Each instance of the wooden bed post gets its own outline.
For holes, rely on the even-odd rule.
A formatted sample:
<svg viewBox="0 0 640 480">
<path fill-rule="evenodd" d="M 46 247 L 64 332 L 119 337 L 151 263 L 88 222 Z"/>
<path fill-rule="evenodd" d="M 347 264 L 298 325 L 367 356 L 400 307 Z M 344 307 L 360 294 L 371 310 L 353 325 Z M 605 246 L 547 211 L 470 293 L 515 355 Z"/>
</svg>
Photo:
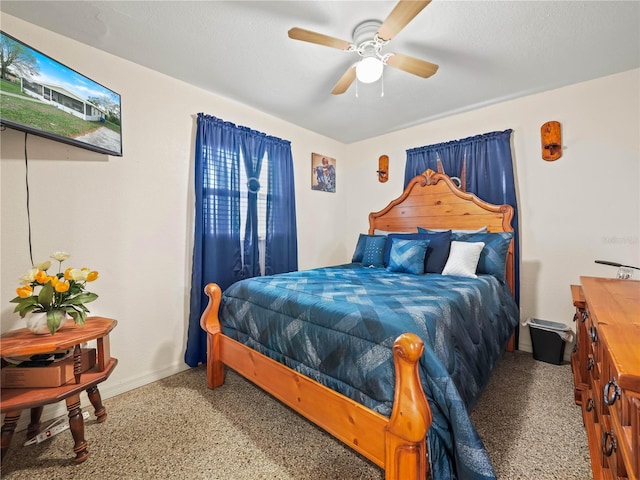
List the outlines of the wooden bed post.
<svg viewBox="0 0 640 480">
<path fill-rule="evenodd" d="M 210 298 L 207 306 L 201 317 L 200 324 L 202 329 L 207 332 L 207 375 L 208 387 L 212 389 L 221 386 L 224 382 L 224 366 L 221 360 L 220 337 L 222 332 L 218 314 L 222 292 L 220 287 L 214 283 L 210 283 L 205 286 L 204 292 Z"/>
<path fill-rule="evenodd" d="M 424 344 L 418 336 L 412 333 L 405 333 L 398 337 L 394 343 L 393 349 L 396 379 L 393 410 L 385 430 L 385 480 L 425 479 L 428 470 L 426 440 L 427 432 L 432 422 L 432 415 L 420 381 L 418 363 L 424 351 Z"/>
</svg>

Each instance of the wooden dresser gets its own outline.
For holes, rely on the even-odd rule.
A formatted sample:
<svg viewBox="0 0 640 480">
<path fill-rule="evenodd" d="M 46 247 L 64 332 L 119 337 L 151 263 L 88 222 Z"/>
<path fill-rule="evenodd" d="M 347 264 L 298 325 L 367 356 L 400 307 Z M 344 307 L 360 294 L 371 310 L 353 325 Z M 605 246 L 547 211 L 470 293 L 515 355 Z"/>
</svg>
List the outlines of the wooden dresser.
<svg viewBox="0 0 640 480">
<path fill-rule="evenodd" d="M 581 406 L 588 441 L 594 479 L 619 479 L 640 480 L 640 282 L 610 278 L 581 277 L 581 286 L 572 285 L 571 290 L 576 312 L 576 344 L 571 359 L 575 388 L 575 402 Z"/>
</svg>

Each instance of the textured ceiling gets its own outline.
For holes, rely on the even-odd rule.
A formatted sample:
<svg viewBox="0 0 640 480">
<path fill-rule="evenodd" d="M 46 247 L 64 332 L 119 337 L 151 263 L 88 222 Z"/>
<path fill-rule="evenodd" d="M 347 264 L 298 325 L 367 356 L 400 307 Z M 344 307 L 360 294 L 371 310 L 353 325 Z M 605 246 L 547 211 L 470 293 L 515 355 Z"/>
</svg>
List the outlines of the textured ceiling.
<svg viewBox="0 0 640 480">
<path fill-rule="evenodd" d="M 331 88 L 357 58 L 356 54 L 289 39 L 286 31 L 295 26 L 351 41 L 354 26 L 367 19 L 384 20 L 394 7 L 395 1 L 194 1 L 1 1 L 0 11 L 252 107 L 347 144 L 477 107 L 640 67 L 640 1 L 468 1 L 434 0 L 385 47 L 383 53 L 398 52 L 436 63 L 441 67 L 433 77 L 425 79 L 385 66 L 384 97 L 380 97 L 382 83 L 359 85 L 357 98 L 355 82 L 344 95 L 330 95 Z M 30 40 L 7 31 L 28 44 Z M 69 65 L 81 72 L 83 66 Z"/>
</svg>

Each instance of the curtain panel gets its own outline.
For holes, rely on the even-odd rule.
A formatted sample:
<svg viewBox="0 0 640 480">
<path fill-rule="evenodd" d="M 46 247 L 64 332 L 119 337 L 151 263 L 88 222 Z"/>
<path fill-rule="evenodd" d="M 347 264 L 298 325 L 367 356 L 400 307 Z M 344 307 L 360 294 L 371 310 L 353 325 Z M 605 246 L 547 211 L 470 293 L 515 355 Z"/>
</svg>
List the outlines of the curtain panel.
<svg viewBox="0 0 640 480">
<path fill-rule="evenodd" d="M 405 186 L 416 176 L 428 169 L 438 171 L 438 161 L 442 166 L 443 173 L 451 177 L 457 177 L 464 181 L 463 189 L 490 203 L 511 205 L 514 209 L 514 217 L 511 224 L 514 229 L 515 292 L 515 300 L 519 305 L 520 289 L 520 274 L 519 228 L 518 211 L 510 140 L 512 129 L 487 133 L 458 140 L 409 149 L 405 167 Z"/>
<path fill-rule="evenodd" d="M 197 118 L 195 157 L 195 215 L 194 242 L 188 335 L 185 362 L 193 367 L 206 361 L 206 335 L 200 326 L 200 317 L 207 304 L 207 298 L 203 291 L 206 284 L 214 281 L 224 290 L 238 280 L 261 275 L 259 243 L 264 241 L 264 274 L 284 273 L 297 270 L 297 236 L 293 163 L 290 142 L 200 113 Z M 259 221 L 258 196 L 266 191 L 266 231 L 264 239 L 259 238 Z M 267 185 L 260 185 L 261 172 L 265 158 L 268 166 Z M 246 185 L 241 185 L 241 178 L 246 178 Z M 242 205 L 246 205 L 246 211 L 241 211 Z"/>
</svg>

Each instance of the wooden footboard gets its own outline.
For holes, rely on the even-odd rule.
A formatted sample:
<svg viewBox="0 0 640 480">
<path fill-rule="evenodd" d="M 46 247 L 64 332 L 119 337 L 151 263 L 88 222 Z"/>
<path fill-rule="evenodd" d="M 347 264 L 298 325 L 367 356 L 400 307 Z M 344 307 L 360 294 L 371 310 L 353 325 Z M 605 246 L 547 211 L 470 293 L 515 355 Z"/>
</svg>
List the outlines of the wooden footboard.
<svg viewBox="0 0 640 480">
<path fill-rule="evenodd" d="M 431 412 L 419 379 L 418 362 L 425 348 L 421 339 L 413 333 L 402 334 L 394 343 L 393 350 L 396 377 L 394 403 L 389 419 L 226 336 L 222 332 L 218 314 L 221 298 L 221 288 L 212 282 L 204 288 L 210 301 L 201 318 L 201 326 L 207 333 L 207 376 L 209 388 L 219 387 L 224 381 L 224 366 L 231 368 L 385 470 L 385 479 L 390 480 L 425 480 L 428 469 L 426 435 L 432 421 Z"/>
</svg>

